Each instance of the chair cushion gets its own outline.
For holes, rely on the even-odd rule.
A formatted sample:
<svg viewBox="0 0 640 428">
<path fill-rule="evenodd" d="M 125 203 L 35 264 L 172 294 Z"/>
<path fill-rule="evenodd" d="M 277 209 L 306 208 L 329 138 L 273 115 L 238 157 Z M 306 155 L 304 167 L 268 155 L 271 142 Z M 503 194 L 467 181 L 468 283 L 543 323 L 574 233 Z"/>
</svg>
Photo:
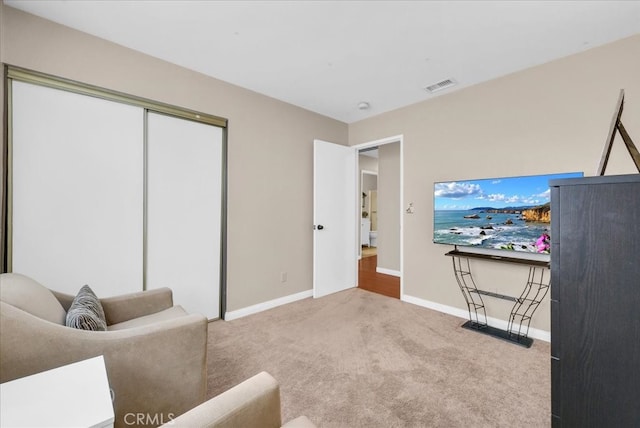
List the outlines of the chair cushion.
<svg viewBox="0 0 640 428">
<path fill-rule="evenodd" d="M 95 331 L 106 331 L 107 328 L 105 314 L 101 303 L 93 291 L 88 285 L 84 285 L 75 297 L 66 315 L 66 326 L 74 328 Z"/>
<path fill-rule="evenodd" d="M 15 273 L 8 273 L 4 274 L 0 274 L 0 300 L 39 318 L 61 325 L 65 325 L 66 312 L 60 303 L 51 291 L 34 280 L 24 275 Z"/>
<path fill-rule="evenodd" d="M 109 331 L 119 330 L 144 326 L 167 320 L 173 319 L 188 315 L 186 311 L 181 306 L 177 305 L 153 314 L 148 315 L 137 318 L 108 326 Z"/>
</svg>

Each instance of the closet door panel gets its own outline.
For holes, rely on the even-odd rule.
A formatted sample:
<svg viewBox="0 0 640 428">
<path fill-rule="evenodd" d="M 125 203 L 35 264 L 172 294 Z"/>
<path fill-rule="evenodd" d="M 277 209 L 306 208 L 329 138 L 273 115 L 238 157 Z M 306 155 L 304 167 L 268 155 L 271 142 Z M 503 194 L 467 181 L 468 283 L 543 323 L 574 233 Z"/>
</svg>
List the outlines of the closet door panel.
<svg viewBox="0 0 640 428">
<path fill-rule="evenodd" d="M 87 96 L 14 81 L 12 85 L 12 234 L 12 271 L 29 275 L 49 288 L 75 295 L 82 285 L 89 284 L 100 297 L 142 290 L 143 248 L 143 109 Z"/>
<path fill-rule="evenodd" d="M 200 313 L 212 320 L 220 316 L 220 262 L 221 238 L 222 132 L 221 128 L 149 112 L 148 120 L 147 173 L 147 288 L 170 287 L 173 291 L 174 303 L 181 305 L 190 313 Z"/>
</svg>

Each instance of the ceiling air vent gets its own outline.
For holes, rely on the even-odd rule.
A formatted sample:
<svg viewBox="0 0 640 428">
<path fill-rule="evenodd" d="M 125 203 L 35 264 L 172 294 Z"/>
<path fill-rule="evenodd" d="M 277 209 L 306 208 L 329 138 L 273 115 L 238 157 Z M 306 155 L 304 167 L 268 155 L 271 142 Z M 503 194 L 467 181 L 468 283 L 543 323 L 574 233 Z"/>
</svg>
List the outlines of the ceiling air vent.
<svg viewBox="0 0 640 428">
<path fill-rule="evenodd" d="M 432 93 L 448 88 L 457 84 L 457 82 L 453 79 L 446 79 L 426 87 L 425 90 L 431 93 Z"/>
</svg>

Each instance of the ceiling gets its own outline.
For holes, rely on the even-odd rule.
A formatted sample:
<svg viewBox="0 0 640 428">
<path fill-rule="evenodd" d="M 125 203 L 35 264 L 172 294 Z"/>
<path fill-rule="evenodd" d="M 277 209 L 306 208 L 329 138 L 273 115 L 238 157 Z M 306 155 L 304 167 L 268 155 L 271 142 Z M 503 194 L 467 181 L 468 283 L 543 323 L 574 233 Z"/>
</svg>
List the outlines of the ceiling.
<svg viewBox="0 0 640 428">
<path fill-rule="evenodd" d="M 640 32 L 640 1 L 220 1 L 60 1 L 4 0 L 5 4 L 185 67 L 345 122 L 350 123 L 578 52 Z M 457 85 L 431 94 L 423 88 L 446 79 L 456 80 Z M 364 110 L 357 108 L 362 101 L 371 106 Z"/>
</svg>

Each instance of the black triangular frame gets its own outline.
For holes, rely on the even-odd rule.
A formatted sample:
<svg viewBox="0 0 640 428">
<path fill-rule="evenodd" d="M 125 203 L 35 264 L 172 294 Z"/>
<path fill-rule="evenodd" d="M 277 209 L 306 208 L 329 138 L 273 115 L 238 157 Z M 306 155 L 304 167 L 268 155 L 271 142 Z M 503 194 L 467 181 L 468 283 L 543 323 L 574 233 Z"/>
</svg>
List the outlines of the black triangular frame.
<svg viewBox="0 0 640 428">
<path fill-rule="evenodd" d="M 624 89 L 621 89 L 619 97 L 611 123 L 607 139 L 599 165 L 597 175 L 604 176 L 615 137 L 617 131 L 619 132 L 636 167 L 640 174 L 640 153 L 627 132 L 622 123 L 621 118 L 624 102 Z"/>
</svg>

